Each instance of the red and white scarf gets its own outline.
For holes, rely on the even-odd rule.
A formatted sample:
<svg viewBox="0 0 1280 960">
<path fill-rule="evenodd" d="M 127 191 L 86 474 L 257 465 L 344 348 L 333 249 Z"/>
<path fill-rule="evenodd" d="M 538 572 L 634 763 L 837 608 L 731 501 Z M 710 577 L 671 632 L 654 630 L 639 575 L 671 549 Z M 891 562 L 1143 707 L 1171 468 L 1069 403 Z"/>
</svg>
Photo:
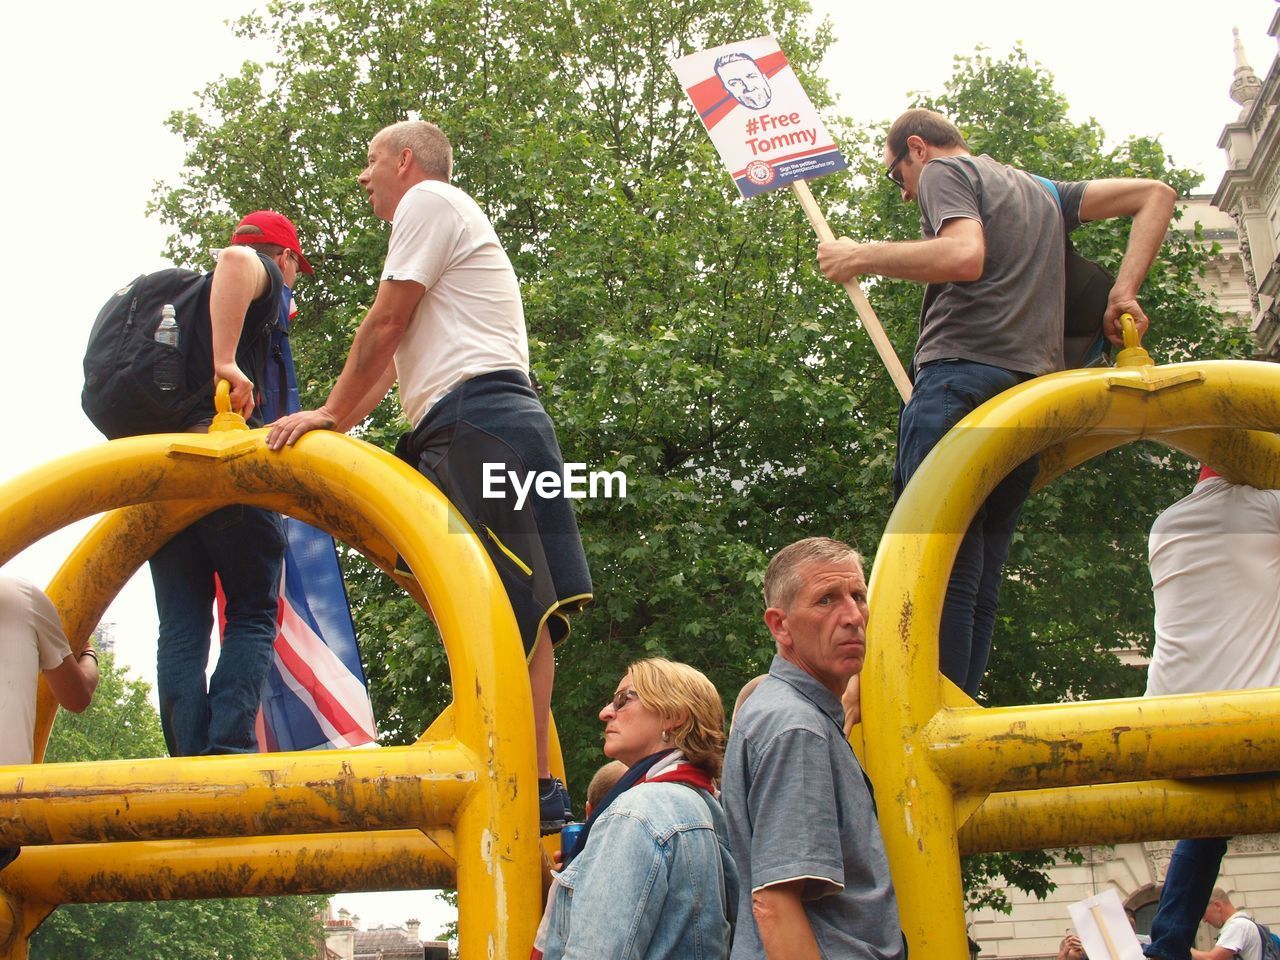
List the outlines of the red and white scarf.
<svg viewBox="0 0 1280 960">
<path fill-rule="evenodd" d="M 674 749 L 664 754 L 651 755 L 637 762 L 634 766 L 601 801 L 600 805 L 593 811 L 588 823 L 593 823 L 616 798 L 630 788 L 643 783 L 680 783 L 716 795 L 715 784 L 709 773 L 685 759 L 681 750 Z M 544 912 L 537 931 L 530 960 L 542 960 L 549 923 L 556 897 L 560 887 L 558 880 L 553 877 Z"/>
</svg>

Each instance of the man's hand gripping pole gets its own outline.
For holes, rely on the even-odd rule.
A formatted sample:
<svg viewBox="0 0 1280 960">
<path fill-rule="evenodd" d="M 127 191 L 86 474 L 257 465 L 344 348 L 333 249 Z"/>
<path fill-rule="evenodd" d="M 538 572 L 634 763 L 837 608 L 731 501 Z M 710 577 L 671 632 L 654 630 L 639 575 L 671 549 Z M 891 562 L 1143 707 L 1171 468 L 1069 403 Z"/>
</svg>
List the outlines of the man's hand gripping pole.
<svg viewBox="0 0 1280 960">
<path fill-rule="evenodd" d="M 910 399 L 912 391 L 911 383 L 894 349 L 869 302 L 856 279 L 851 279 L 843 284 L 861 322 L 898 390 L 904 403 Z M 825 241 L 836 239 L 805 180 L 792 181 L 791 186 L 819 239 Z"/>
</svg>

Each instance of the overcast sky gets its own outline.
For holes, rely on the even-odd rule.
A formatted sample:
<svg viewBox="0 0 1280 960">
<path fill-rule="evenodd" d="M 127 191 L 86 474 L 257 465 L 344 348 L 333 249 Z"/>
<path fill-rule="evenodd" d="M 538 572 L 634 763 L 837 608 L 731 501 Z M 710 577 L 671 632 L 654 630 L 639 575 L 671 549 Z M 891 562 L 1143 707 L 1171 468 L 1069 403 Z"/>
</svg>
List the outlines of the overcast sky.
<svg viewBox="0 0 1280 960">
<path fill-rule="evenodd" d="M 108 294 L 140 272 L 160 267 L 164 230 L 143 213 L 155 181 L 174 179 L 182 162 L 182 144 L 162 126 L 168 112 L 194 105 L 196 90 L 248 59 L 264 59 L 271 51 L 234 39 L 223 22 L 259 6 L 250 0 L 204 0 L 198 3 L 146 0 L 107 4 L 71 0 L 66 3 L 23 3 L 8 9 L 0 42 L 0 79 L 9 147 L 0 153 L 3 255 L 11 364 L 0 379 L 0 413 L 7 425 L 0 481 L 101 440 L 78 409 L 83 347 L 91 321 Z M 1197 169 L 1208 179 L 1198 190 L 1213 193 L 1226 165 L 1216 139 L 1238 110 L 1226 94 L 1233 75 L 1231 27 L 1239 26 L 1251 64 L 1264 77 L 1277 48 L 1265 32 L 1277 8 L 1273 0 L 1222 0 L 1191 6 L 1127 0 L 1080 0 L 1052 17 L 1044 7 L 1012 0 L 853 4 L 845 0 L 817 0 L 816 10 L 832 19 L 838 40 L 823 70 L 840 99 L 840 112 L 866 122 L 890 119 L 909 104 L 909 90 L 940 91 L 956 54 L 970 53 L 979 42 L 1001 55 L 1017 41 L 1054 73 L 1076 119 L 1097 118 L 1114 142 L 1132 133 L 1159 137 L 1178 164 Z M 129 584 L 107 616 L 115 623 L 120 656 L 137 675 L 153 682 L 155 614 L 146 569 Z M 88 522 L 39 543 L 3 568 L 46 584 Z M 420 895 L 345 900 L 367 922 L 398 923 L 412 914 L 423 920 L 423 935 L 434 934 L 439 926 Z"/>
</svg>

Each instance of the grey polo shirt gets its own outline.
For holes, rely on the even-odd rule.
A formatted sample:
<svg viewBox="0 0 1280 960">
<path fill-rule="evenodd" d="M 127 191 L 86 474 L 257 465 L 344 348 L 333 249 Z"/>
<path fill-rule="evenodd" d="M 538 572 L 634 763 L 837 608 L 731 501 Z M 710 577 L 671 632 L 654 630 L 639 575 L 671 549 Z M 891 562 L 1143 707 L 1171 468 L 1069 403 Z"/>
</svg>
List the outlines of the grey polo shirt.
<svg viewBox="0 0 1280 960">
<path fill-rule="evenodd" d="M 768 676 L 744 704 L 731 731 L 724 765 L 722 796 L 733 854 L 742 880 L 731 960 L 756 960 L 765 956 L 751 907 L 752 891 L 789 880 L 807 879 L 805 910 L 824 958 L 872 958 L 876 960 L 902 960 L 904 953 L 896 901 L 870 786 L 842 730 L 843 711 L 839 700 L 813 677 L 776 655 Z"/>
</svg>

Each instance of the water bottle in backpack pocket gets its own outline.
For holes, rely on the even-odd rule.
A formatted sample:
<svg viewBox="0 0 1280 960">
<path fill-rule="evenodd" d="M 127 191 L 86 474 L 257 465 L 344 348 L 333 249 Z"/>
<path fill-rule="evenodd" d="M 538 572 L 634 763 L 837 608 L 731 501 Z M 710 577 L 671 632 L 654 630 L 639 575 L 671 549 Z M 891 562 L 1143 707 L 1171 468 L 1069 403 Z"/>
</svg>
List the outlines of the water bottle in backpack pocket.
<svg viewBox="0 0 1280 960">
<path fill-rule="evenodd" d="M 84 359 L 85 380 L 81 404 L 90 421 L 108 438 L 181 431 L 185 428 L 192 411 L 207 397 L 209 384 L 202 377 L 199 385 L 188 382 L 186 356 L 190 349 L 191 326 L 197 320 L 202 296 L 207 296 L 207 276 L 190 270 L 170 269 L 140 276 L 113 295 L 101 309 L 92 328 Z"/>
</svg>

